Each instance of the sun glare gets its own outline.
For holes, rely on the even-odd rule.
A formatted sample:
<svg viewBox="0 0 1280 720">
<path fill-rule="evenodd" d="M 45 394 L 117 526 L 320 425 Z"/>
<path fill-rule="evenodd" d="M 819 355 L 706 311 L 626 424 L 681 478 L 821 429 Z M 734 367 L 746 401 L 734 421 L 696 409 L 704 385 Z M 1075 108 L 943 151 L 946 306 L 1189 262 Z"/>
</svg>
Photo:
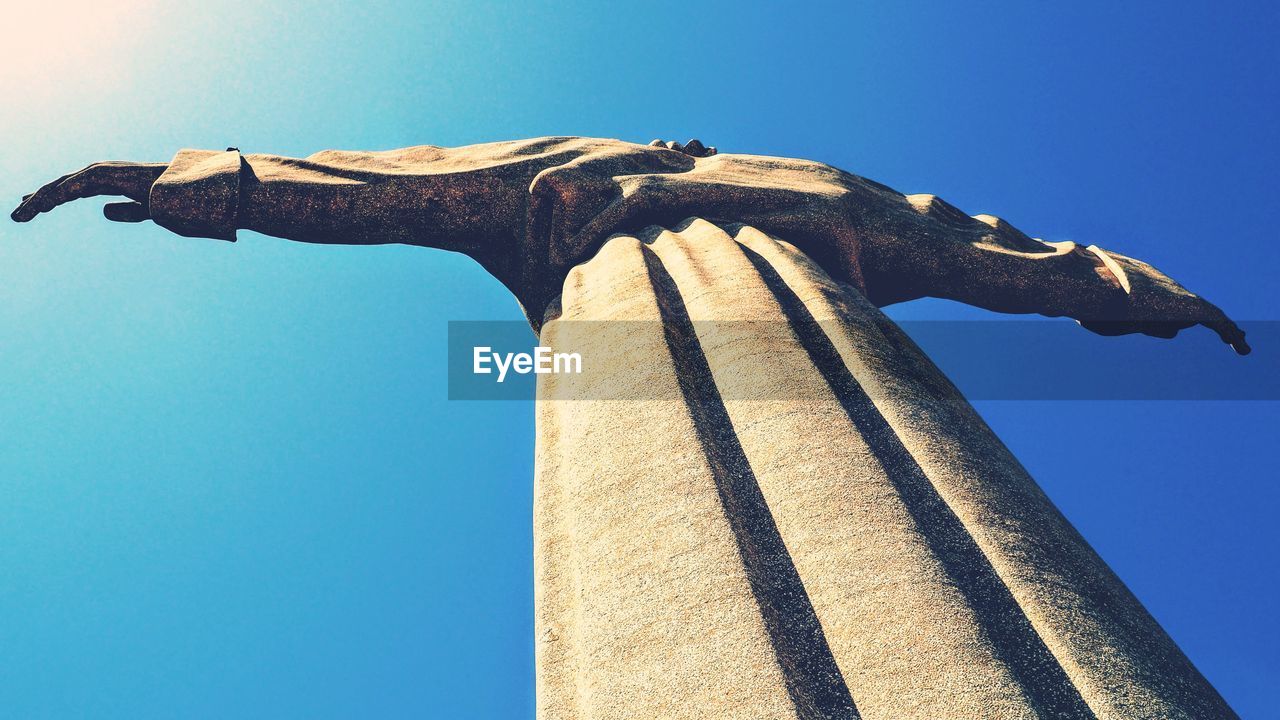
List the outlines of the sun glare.
<svg viewBox="0 0 1280 720">
<path fill-rule="evenodd" d="M 36 92 L 42 84 L 56 82 L 70 72 L 94 78 L 107 77 L 121 68 L 122 60 L 133 53 L 139 28 L 147 25 L 148 11 L 154 3 L 149 0 L 126 0 L 119 2 L 94 2 L 90 0 L 28 0 L 6 8 L 4 20 L 0 24 L 0 85 L 20 93 Z"/>
</svg>

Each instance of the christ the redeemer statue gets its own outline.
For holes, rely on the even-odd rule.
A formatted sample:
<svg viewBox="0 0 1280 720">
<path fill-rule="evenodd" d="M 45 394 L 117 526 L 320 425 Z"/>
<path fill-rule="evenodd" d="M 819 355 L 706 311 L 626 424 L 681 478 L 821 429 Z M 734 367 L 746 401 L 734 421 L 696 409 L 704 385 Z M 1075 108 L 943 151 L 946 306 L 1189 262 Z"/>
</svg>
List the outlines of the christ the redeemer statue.
<svg viewBox="0 0 1280 720">
<path fill-rule="evenodd" d="M 318 244 L 406 243 L 467 253 L 512 291 L 544 345 L 555 346 L 577 321 L 639 321 L 596 325 L 629 328 L 590 348 L 612 393 L 634 401 L 600 400 L 589 382 L 565 389 L 566 376 L 539 376 L 535 484 L 535 568 L 537 711 L 542 720 L 841 718 L 940 720 L 946 718 L 1234 718 L 1234 713 L 1130 592 L 1048 499 L 950 382 L 878 308 L 930 295 L 998 311 L 1070 317 L 1101 334 L 1142 333 L 1163 337 L 1202 323 L 1243 354 L 1244 335 L 1223 313 L 1149 265 L 1094 246 L 1036 240 L 993 216 L 969 216 L 932 195 L 909 195 L 817 162 L 714 152 L 693 140 L 687 145 L 559 137 L 451 148 L 424 146 L 384 152 L 325 151 L 304 159 L 184 149 L 169 164 L 99 163 L 51 183 L 25 198 L 12 217 L 21 223 L 74 199 L 113 194 L 129 199 L 104 208 L 112 221 L 153 221 L 181 235 L 234 240 L 237 228 Z"/>
</svg>

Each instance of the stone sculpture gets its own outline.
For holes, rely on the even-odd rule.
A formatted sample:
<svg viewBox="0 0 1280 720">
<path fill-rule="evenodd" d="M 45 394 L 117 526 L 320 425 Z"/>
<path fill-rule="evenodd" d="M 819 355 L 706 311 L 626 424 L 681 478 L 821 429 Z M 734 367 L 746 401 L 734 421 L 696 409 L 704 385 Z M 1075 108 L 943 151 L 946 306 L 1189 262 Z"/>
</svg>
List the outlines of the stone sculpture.
<svg viewBox="0 0 1280 720">
<path fill-rule="evenodd" d="M 303 159 L 184 149 L 168 164 L 98 163 L 26 196 L 12 217 L 21 223 L 74 199 L 107 194 L 130 198 L 104 208 L 109 220 L 151 220 L 181 235 L 233 240 L 239 228 L 310 243 L 404 243 L 464 252 L 511 289 L 544 344 L 555 345 L 579 321 L 635 322 L 623 338 L 577 337 L 608 370 L 596 380 L 635 401 L 600 400 L 588 382 L 566 390 L 562 376 L 539 381 L 535 483 L 535 594 L 538 716 L 547 720 L 602 718 L 1233 718 L 1234 713 L 1008 452 L 949 381 L 878 308 L 931 295 L 998 311 L 1069 317 L 1102 334 L 1143 333 L 1164 338 L 1201 323 L 1242 354 L 1249 352 L 1243 332 L 1218 309 L 1147 264 L 1091 245 L 1034 240 L 997 217 L 967 215 L 932 195 L 909 195 L 817 162 L 716 152 L 697 142 L 641 145 L 612 140 L 558 137 L 451 148 L 424 146 L 385 152 L 326 151 Z"/>
</svg>

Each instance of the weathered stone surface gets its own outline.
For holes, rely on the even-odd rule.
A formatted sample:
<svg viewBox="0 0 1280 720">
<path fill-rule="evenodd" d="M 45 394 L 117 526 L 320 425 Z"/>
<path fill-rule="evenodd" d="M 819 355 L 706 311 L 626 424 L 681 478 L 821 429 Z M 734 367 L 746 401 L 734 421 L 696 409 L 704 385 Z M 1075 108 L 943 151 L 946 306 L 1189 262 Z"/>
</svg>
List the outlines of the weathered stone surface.
<svg viewBox="0 0 1280 720">
<path fill-rule="evenodd" d="M 585 138 L 546 138 L 451 149 L 427 146 L 384 152 L 323 152 L 305 159 L 182 150 L 171 164 L 98 164 L 49 184 L 26 199 L 12 216 L 22 222 L 72 199 L 105 194 L 125 195 L 131 202 L 107 206 L 109 219 L 153 220 L 181 234 L 233 239 L 239 227 L 306 242 L 416 244 L 468 253 L 510 288 L 547 345 L 576 344 L 606 369 L 581 382 L 545 375 L 539 387 L 535 512 L 538 714 L 546 720 L 633 718 L 1232 718 L 1233 712 L 1047 498 L 949 382 L 877 308 L 921 296 L 944 297 L 999 311 L 1071 316 L 1097 332 L 1169 335 L 1203 323 L 1243 354 L 1244 336 L 1219 310 L 1144 263 L 1092 246 L 1042 242 L 989 215 L 970 217 L 933 196 L 904 194 L 817 162 L 717 153 L 697 142 L 643 145 Z M 603 321 L 628 331 L 572 336 L 581 321 Z"/>
<path fill-rule="evenodd" d="M 609 389 L 578 385 L 568 376 L 545 376 L 540 387 L 535 525 L 540 718 L 652 717 L 951 718 L 1230 718 L 1233 713 L 1138 602 L 1054 507 L 955 389 L 890 321 L 849 285 L 838 283 L 795 247 L 750 227 L 693 221 L 613 237 L 595 257 L 572 271 L 541 332 L 543 344 L 573 347 L 614 373 L 594 376 Z M 609 333 L 596 348 L 574 322 L 628 320 L 629 342 Z M 660 383 L 682 386 L 684 402 L 619 401 L 629 387 L 646 399 Z"/>
<path fill-rule="evenodd" d="M 1167 337 L 1190 325 L 1206 324 L 1241 352 L 1248 352 L 1241 331 L 1217 309 L 1145 263 L 1091 246 L 1037 241 L 991 215 L 968 216 L 932 195 L 903 195 L 887 187 L 821 163 L 796 159 L 690 151 L 592 138 L 552 137 L 451 148 L 424 146 L 381 152 L 325 151 L 302 159 L 224 151 L 181 150 L 170 164 L 99 163 L 55 181 L 25 199 L 11 217 L 24 222 L 69 200 L 97 195 L 126 195 L 136 202 L 110 206 L 109 218 L 134 221 L 148 217 L 180 234 L 232 240 L 238 227 L 305 242 L 362 244 L 407 243 L 468 253 L 514 292 L 536 329 L 571 267 L 590 258 L 610 235 L 656 225 L 671 227 L 689 217 L 747 224 L 792 242 L 836 280 L 850 284 L 877 306 L 928 296 L 948 298 L 1002 312 L 1033 313 L 1076 318 L 1091 329 L 1109 334 L 1138 332 Z"/>
</svg>

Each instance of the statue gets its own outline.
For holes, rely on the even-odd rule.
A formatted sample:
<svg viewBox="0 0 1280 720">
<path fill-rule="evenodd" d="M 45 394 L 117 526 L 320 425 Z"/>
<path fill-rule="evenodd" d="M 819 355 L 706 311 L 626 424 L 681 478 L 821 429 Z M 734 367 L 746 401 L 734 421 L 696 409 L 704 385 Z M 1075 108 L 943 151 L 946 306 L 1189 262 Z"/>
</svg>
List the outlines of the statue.
<svg viewBox="0 0 1280 720">
<path fill-rule="evenodd" d="M 169 164 L 99 162 L 26 196 L 11 217 L 23 223 L 68 201 L 106 194 L 128 197 L 103 209 L 111 221 L 154 221 L 181 235 L 234 241 L 238 228 L 309 243 L 405 243 L 466 253 L 510 289 L 546 345 L 578 321 L 652 321 L 592 348 L 609 362 L 614 387 L 638 389 L 635 402 L 602 401 L 552 375 L 539 378 L 535 480 L 535 596 L 538 717 L 548 720 L 591 718 L 1234 718 L 1232 710 L 1056 508 L 957 391 L 878 307 L 930 295 L 1002 312 L 1066 316 L 1101 334 L 1141 333 L 1164 338 L 1204 324 L 1241 355 L 1250 352 L 1243 333 L 1222 311 L 1143 262 L 1090 245 L 1036 240 L 996 217 L 967 215 L 932 195 L 910 195 L 814 161 L 717 153 L 698 142 L 642 145 L 602 139 L 556 137 L 451 148 L 424 146 L 384 152 L 325 151 L 303 159 L 184 149 Z M 719 320 L 753 321 L 715 334 L 696 323 Z M 640 389 L 667 388 L 675 400 L 654 400 Z"/>
</svg>

